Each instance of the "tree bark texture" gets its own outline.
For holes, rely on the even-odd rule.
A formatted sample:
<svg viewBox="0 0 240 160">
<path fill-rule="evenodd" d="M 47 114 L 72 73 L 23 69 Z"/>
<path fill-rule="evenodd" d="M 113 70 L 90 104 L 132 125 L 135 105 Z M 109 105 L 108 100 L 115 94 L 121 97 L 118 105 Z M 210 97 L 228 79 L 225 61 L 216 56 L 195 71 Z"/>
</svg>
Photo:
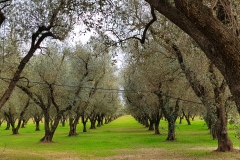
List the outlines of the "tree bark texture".
<svg viewBox="0 0 240 160">
<path fill-rule="evenodd" d="M 165 107 L 166 103 L 167 103 L 169 102 L 168 97 L 166 97 L 166 102 L 165 104 L 163 101 L 163 94 L 161 90 L 162 86 L 162 82 L 161 84 L 160 82 L 158 90 L 153 93 L 156 94 L 158 96 L 159 106 L 160 107 L 165 118 L 167 119 L 168 123 L 168 136 L 166 140 L 172 141 L 176 140 L 175 133 L 175 126 L 176 120 L 178 116 L 179 108 L 179 103 L 180 99 L 177 99 L 175 106 L 175 111 L 172 106 L 168 106 L 171 107 L 167 109 L 169 110 L 168 112 L 166 108 Z M 160 123 L 161 116 L 159 116 L 159 121 Z"/>
<path fill-rule="evenodd" d="M 169 141 L 176 141 L 175 130 L 175 123 L 174 119 L 169 119 L 168 122 L 168 135 L 166 140 Z"/>
<path fill-rule="evenodd" d="M 19 128 L 13 128 L 12 130 L 12 134 L 15 135 L 19 134 L 18 130 L 19 132 Z"/>
<path fill-rule="evenodd" d="M 78 135 L 77 132 L 77 127 L 79 120 L 81 116 L 79 112 L 77 112 L 76 116 L 73 118 L 69 118 L 69 123 L 70 127 L 69 136 L 74 136 Z"/>
<path fill-rule="evenodd" d="M 18 123 L 16 127 L 15 125 L 15 121 L 11 121 L 10 123 L 12 128 L 12 133 L 13 135 L 18 134 L 19 134 L 19 129 L 21 125 L 22 121 L 23 120 L 18 120 Z"/>
<path fill-rule="evenodd" d="M 49 131 L 45 131 L 45 135 L 44 136 L 40 141 L 41 142 L 47 143 L 51 143 L 53 138 L 54 132 L 47 130 Z"/>
<path fill-rule="evenodd" d="M 175 110 L 173 112 L 173 107 L 170 107 L 170 108 L 168 112 L 164 106 L 163 108 L 163 112 L 168 122 L 168 136 L 166 140 L 169 141 L 174 141 L 176 140 L 175 131 L 175 126 L 176 120 L 178 116 L 179 108 L 180 108 L 179 105 L 180 99 L 177 99 L 175 106 Z"/>
<path fill-rule="evenodd" d="M 40 140 L 42 142 L 51 143 L 56 129 L 58 125 L 61 118 L 61 116 L 59 116 L 54 119 L 54 123 L 51 125 L 50 119 L 51 119 L 47 108 L 45 108 L 44 110 L 43 108 L 44 120 L 44 127 L 45 133 L 44 137 Z"/>
<path fill-rule="evenodd" d="M 227 85 L 224 80 L 220 84 L 217 80 L 217 77 L 214 71 L 214 65 L 212 64 L 210 64 L 209 69 L 210 74 L 211 72 L 210 80 L 214 89 L 214 96 L 216 105 L 217 119 L 214 128 L 215 133 L 218 140 L 218 147 L 217 151 L 224 152 L 234 151 L 233 150 L 233 145 L 231 141 L 228 136 L 227 121 L 227 117 L 226 106 L 225 106 L 227 99 L 224 94 L 226 89 Z"/>
<path fill-rule="evenodd" d="M 70 124 L 70 129 L 68 137 L 69 136 L 76 136 L 77 135 L 76 128 L 77 126 L 73 123 Z"/>
<path fill-rule="evenodd" d="M 227 124 L 227 120 L 225 107 L 219 107 L 221 108 L 217 108 L 217 111 L 218 117 L 217 121 L 215 125 L 217 138 L 218 140 L 218 146 L 217 151 L 224 152 L 234 151 L 233 150 L 233 144 L 229 138 L 228 135 Z"/>
</svg>

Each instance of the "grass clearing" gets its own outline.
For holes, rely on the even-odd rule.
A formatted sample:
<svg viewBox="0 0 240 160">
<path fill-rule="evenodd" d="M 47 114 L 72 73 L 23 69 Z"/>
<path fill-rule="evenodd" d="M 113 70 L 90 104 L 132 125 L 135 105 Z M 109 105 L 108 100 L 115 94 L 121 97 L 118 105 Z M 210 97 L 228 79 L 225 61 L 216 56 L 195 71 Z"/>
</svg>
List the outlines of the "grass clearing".
<svg viewBox="0 0 240 160">
<path fill-rule="evenodd" d="M 188 127 L 187 123 L 177 124 L 176 134 L 178 141 L 174 142 L 165 141 L 167 134 L 167 123 L 162 120 L 160 126 L 161 135 L 154 135 L 152 131 L 147 131 L 147 128 L 139 124 L 130 116 L 123 116 L 110 123 L 100 127 L 95 130 L 89 130 L 85 133 L 82 132 L 82 124 L 78 124 L 78 131 L 79 135 L 74 137 L 68 137 L 69 128 L 68 126 L 64 127 L 59 126 L 53 139 L 54 143 L 39 143 L 39 140 L 44 136 L 43 125 L 41 123 L 41 131 L 36 132 L 34 124 L 29 123 L 26 127 L 19 130 L 20 135 L 11 135 L 11 130 L 4 130 L 6 124 L 3 124 L 0 128 L 0 134 L 1 138 L 0 145 L 0 159 L 7 160 L 63 160 L 67 159 L 71 160 L 88 159 L 101 159 L 105 160 L 110 159 L 227 159 L 240 160 L 240 154 L 239 150 L 229 153 L 219 153 L 212 151 L 217 148 L 217 141 L 213 141 L 203 121 L 199 120 L 192 121 L 192 125 Z M 240 147 L 240 140 L 234 137 L 234 130 L 230 130 L 229 133 L 231 139 L 236 149 Z"/>
</svg>

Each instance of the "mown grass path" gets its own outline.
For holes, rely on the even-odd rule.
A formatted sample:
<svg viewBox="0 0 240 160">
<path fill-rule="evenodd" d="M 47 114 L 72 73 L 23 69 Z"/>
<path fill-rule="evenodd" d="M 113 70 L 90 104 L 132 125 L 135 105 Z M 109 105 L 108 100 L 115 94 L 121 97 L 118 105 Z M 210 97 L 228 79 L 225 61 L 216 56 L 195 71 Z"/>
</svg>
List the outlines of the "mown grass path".
<svg viewBox="0 0 240 160">
<path fill-rule="evenodd" d="M 34 124 L 29 123 L 26 128 L 20 129 L 20 135 L 11 135 L 11 131 L 4 130 L 5 126 L 4 123 L 0 129 L 0 159 L 7 160 L 56 160 L 54 159 L 60 160 L 99 159 L 137 159 L 186 159 L 231 159 L 236 160 L 240 158 L 240 153 L 237 151 L 230 153 L 217 153 L 212 151 L 217 148 L 217 141 L 213 141 L 203 121 L 199 120 L 193 121 L 191 126 L 187 126 L 186 122 L 181 125 L 177 124 L 176 129 L 178 141 L 174 142 L 169 142 L 165 141 L 167 134 L 167 123 L 162 120 L 160 125 L 161 135 L 154 135 L 152 131 L 147 131 L 147 128 L 137 123 L 132 116 L 126 115 L 128 116 L 123 116 L 110 123 L 97 128 L 96 130 L 89 130 L 85 133 L 82 132 L 82 124 L 78 124 L 78 131 L 79 135 L 74 137 L 68 137 L 69 126 L 63 127 L 59 126 L 53 139 L 55 143 L 39 143 L 40 138 L 44 135 L 43 124 L 41 124 L 41 131 L 39 132 L 34 131 Z M 234 137 L 234 131 L 230 131 L 230 136 L 234 144 L 235 148 L 240 146 L 240 141 Z"/>
</svg>

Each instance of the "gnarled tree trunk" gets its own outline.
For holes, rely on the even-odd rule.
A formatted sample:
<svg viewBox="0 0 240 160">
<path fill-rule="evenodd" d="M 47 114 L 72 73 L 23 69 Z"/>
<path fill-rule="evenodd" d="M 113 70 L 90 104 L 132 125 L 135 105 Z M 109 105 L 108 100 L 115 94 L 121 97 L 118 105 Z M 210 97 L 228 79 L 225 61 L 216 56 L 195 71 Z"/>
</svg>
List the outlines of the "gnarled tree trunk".
<svg viewBox="0 0 240 160">
<path fill-rule="evenodd" d="M 49 143 L 52 142 L 53 137 L 54 133 L 55 132 L 51 131 L 47 130 L 49 131 L 45 131 L 45 135 L 44 136 L 40 141 L 45 143 Z"/>
<path fill-rule="evenodd" d="M 22 121 L 23 120 L 19 119 L 18 122 L 17 126 L 15 128 L 15 121 L 13 122 L 11 122 L 12 130 L 12 134 L 14 135 L 19 134 L 19 129 L 21 125 Z"/>
<path fill-rule="evenodd" d="M 166 140 L 169 141 L 174 141 L 176 140 L 175 131 L 175 126 L 176 120 L 178 116 L 179 108 L 180 108 L 179 105 L 180 99 L 177 99 L 175 106 L 175 110 L 173 112 L 173 107 L 169 107 L 171 108 L 169 110 L 171 111 L 167 111 L 165 107 L 163 107 L 163 112 L 166 118 L 167 118 L 168 124 L 168 136 Z"/>
<path fill-rule="evenodd" d="M 74 123 L 74 118 L 71 118 L 70 116 L 69 121 L 69 125 L 70 127 L 69 131 L 69 135 L 67 136 L 73 136 L 77 135 L 76 129 L 76 125 Z"/>
<path fill-rule="evenodd" d="M 20 129 L 18 128 L 12 128 L 12 134 L 15 135 L 19 134 L 18 130 Z"/>
<path fill-rule="evenodd" d="M 49 114 L 48 109 L 44 109 L 43 111 L 44 115 L 44 124 L 45 134 L 43 138 L 39 140 L 41 141 L 39 142 L 41 142 L 51 143 L 55 132 L 59 123 L 61 117 L 59 115 L 56 117 L 55 118 L 53 121 L 54 121 L 52 125 L 51 123 L 53 122 L 50 123 L 50 121 L 52 121 Z"/>
<path fill-rule="evenodd" d="M 69 136 L 76 136 L 77 135 L 76 128 L 77 127 L 74 123 L 70 123 L 70 128 L 68 137 Z"/>
<path fill-rule="evenodd" d="M 90 129 L 96 129 L 96 120 L 94 119 L 92 120 L 90 120 L 91 126 L 90 124 Z"/>
<path fill-rule="evenodd" d="M 169 119 L 168 122 L 168 135 L 166 140 L 169 141 L 175 141 L 176 140 L 175 131 L 175 123 L 174 119 Z"/>
<path fill-rule="evenodd" d="M 221 108 L 217 108 L 217 113 L 218 117 L 217 121 L 215 125 L 217 138 L 218 140 L 218 146 L 217 151 L 225 152 L 232 151 L 233 151 L 233 144 L 229 138 L 228 136 L 227 123 L 227 119 L 225 107 L 219 107 Z"/>
<path fill-rule="evenodd" d="M 79 112 L 77 112 L 77 116 L 76 114 L 75 118 L 69 118 L 69 126 L 70 124 L 69 136 L 74 136 L 78 135 L 77 132 L 77 127 L 79 120 L 81 116 Z"/>
<path fill-rule="evenodd" d="M 168 135 L 167 140 L 172 141 L 176 140 L 175 133 L 175 126 L 176 120 L 178 116 L 179 109 L 179 105 L 180 99 L 177 99 L 175 106 L 175 110 L 173 112 L 173 107 L 168 108 L 168 112 L 167 109 L 165 107 L 166 103 L 170 102 L 169 101 L 168 97 L 166 97 L 166 102 L 164 105 L 163 98 L 163 94 L 161 90 L 162 84 L 161 82 L 159 85 L 159 86 L 158 90 L 154 92 L 158 97 L 159 104 L 159 108 L 160 107 L 165 118 L 167 119 L 168 123 Z M 161 118 L 159 115 L 159 123 Z"/>
<path fill-rule="evenodd" d="M 228 136 L 227 125 L 227 120 L 226 105 L 227 99 L 224 94 L 226 90 L 227 86 L 224 79 L 220 84 L 218 80 L 217 82 L 217 77 L 214 70 L 214 65 L 212 64 L 210 64 L 209 69 L 210 74 L 211 72 L 210 80 L 214 89 L 214 95 L 216 106 L 216 111 L 217 119 L 214 128 L 218 141 L 218 147 L 217 151 L 225 152 L 232 151 L 233 151 L 233 145 L 231 141 Z"/>
</svg>

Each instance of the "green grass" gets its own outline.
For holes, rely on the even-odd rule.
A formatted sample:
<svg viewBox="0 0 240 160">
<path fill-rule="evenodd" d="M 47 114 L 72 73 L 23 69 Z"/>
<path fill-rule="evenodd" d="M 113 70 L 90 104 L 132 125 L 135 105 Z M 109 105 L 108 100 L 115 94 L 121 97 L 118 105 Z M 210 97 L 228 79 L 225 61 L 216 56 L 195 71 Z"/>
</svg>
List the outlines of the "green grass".
<svg viewBox="0 0 240 160">
<path fill-rule="evenodd" d="M 186 122 L 182 124 L 177 124 L 176 134 L 177 138 L 177 142 L 171 142 L 165 141 L 167 134 L 167 123 L 162 120 L 160 124 L 160 129 L 161 135 L 154 135 L 152 131 L 147 131 L 147 128 L 139 124 L 130 116 L 123 116 L 110 123 L 100 127 L 95 130 L 89 130 L 85 133 L 82 132 L 82 124 L 80 123 L 77 128 L 79 135 L 74 137 L 68 137 L 69 126 L 63 127 L 59 126 L 53 138 L 54 143 L 39 143 L 40 138 L 44 136 L 43 125 L 41 123 L 41 131 L 37 132 L 36 133 L 34 124 L 30 123 L 24 128 L 19 129 L 19 135 L 11 135 L 11 130 L 4 130 L 6 124 L 3 124 L 0 128 L 0 159 L 17 160 L 30 160 L 34 159 L 38 160 L 45 159 L 91 159 L 111 158 L 119 156 L 125 156 L 131 160 L 134 155 L 138 159 L 144 158 L 145 154 L 151 153 L 149 154 L 151 160 L 151 155 L 157 157 L 159 156 L 171 159 L 171 156 L 186 159 L 202 158 L 200 159 L 228 158 L 237 159 L 240 155 L 238 151 L 227 153 L 217 153 L 212 151 L 217 148 L 217 141 L 213 141 L 203 121 L 199 120 L 192 121 L 192 125 L 188 126 Z M 235 148 L 240 147 L 240 140 L 234 137 L 234 131 L 230 129 L 229 134 Z M 137 157 L 141 153 L 141 158 Z"/>
</svg>

